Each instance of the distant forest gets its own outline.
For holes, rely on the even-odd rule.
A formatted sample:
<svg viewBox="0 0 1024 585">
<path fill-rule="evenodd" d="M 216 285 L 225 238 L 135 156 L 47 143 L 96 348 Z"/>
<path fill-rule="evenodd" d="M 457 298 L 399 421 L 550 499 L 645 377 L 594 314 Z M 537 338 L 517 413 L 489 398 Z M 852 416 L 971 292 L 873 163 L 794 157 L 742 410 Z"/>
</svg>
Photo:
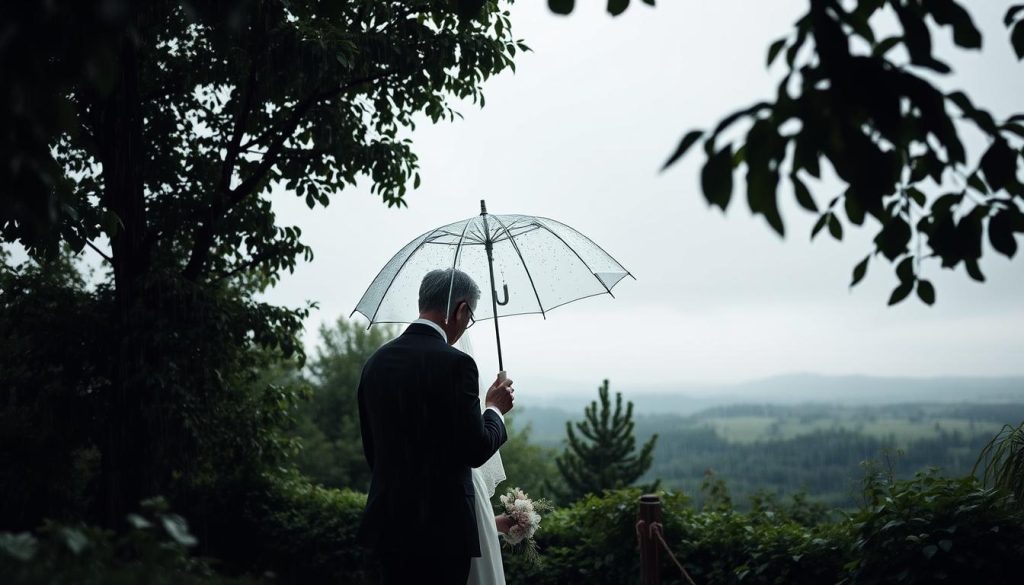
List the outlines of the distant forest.
<svg viewBox="0 0 1024 585">
<path fill-rule="evenodd" d="M 862 462 L 872 460 L 903 478 L 936 466 L 948 477 L 969 474 L 981 449 L 1005 423 L 1024 421 L 1024 404 L 913 404 L 855 407 L 815 404 L 792 406 L 768 405 L 734 405 L 708 409 L 690 416 L 664 415 L 639 416 L 636 421 L 637 438 L 640 442 L 656 432 L 659 436 L 653 465 L 644 479 L 661 478 L 663 487 L 680 489 L 700 500 L 700 486 L 708 470 L 724 481 L 737 505 L 743 507 L 750 496 L 763 491 L 783 496 L 804 492 L 821 503 L 848 508 L 858 505 L 865 471 Z M 580 416 L 557 409 L 524 409 L 519 415 L 520 424 L 531 424 L 533 440 L 548 447 L 559 448 L 565 433 L 565 421 Z"/>
</svg>

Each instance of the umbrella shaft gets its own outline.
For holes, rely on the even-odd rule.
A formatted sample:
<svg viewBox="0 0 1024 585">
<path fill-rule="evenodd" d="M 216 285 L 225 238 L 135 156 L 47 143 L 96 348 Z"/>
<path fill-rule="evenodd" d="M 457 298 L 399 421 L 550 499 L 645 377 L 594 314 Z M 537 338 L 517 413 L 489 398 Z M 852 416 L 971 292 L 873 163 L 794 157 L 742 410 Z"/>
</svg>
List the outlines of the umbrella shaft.
<svg viewBox="0 0 1024 585">
<path fill-rule="evenodd" d="M 494 323 L 498 357 L 499 367 L 499 371 L 504 371 L 501 347 L 498 313 L 497 312 L 497 296 L 493 268 L 493 260 L 490 243 L 486 245 L 489 267 L 490 278 L 492 307 L 494 318 Z"/>
<path fill-rule="evenodd" d="M 487 234 L 485 244 L 485 248 L 488 260 L 492 306 L 499 366 L 499 371 L 504 371 L 499 328 L 497 308 L 497 295 L 493 267 L 493 262 L 492 243 L 490 239 L 486 215 L 484 215 L 485 234 Z"/>
</svg>

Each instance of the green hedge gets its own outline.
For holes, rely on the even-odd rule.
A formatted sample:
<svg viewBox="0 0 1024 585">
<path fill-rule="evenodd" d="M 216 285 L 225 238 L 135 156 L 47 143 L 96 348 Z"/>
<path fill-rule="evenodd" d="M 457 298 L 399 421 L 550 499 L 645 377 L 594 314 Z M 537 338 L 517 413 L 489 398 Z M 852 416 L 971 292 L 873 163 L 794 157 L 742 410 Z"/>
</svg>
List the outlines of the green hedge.
<svg viewBox="0 0 1024 585">
<path fill-rule="evenodd" d="M 203 553 L 221 559 L 225 571 L 235 573 L 254 570 L 272 575 L 277 583 L 295 584 L 342 583 L 357 585 L 377 582 L 377 569 L 368 552 L 356 543 L 356 532 L 366 499 L 365 494 L 346 490 L 327 489 L 312 484 L 302 476 L 287 471 L 276 475 L 262 475 L 219 486 L 191 504 Z"/>
<path fill-rule="evenodd" d="M 982 488 L 974 478 L 952 479 L 939 477 L 933 474 L 919 474 L 915 479 L 888 487 L 868 484 L 869 501 L 850 521 L 858 535 L 852 546 L 849 582 L 858 585 L 897 584 L 963 583 L 993 584 L 1024 582 L 1020 571 L 1024 566 L 1024 508 L 1008 493 Z"/>
<path fill-rule="evenodd" d="M 806 501 L 783 505 L 771 500 L 760 500 L 751 512 L 738 512 L 726 506 L 696 511 L 684 494 L 662 492 L 664 537 L 699 585 L 816 585 L 827 584 L 858 585 L 948 583 L 1018 584 L 1024 564 L 1024 511 L 1012 495 L 984 488 L 971 478 L 949 479 L 927 474 L 896 483 L 869 477 L 862 509 L 837 519 L 824 518 Z M 0 534 L 0 574 L 5 584 L 81 583 L 218 585 L 255 582 L 244 575 L 257 575 L 275 583 L 313 585 L 323 583 L 369 584 L 377 582 L 377 569 L 367 551 L 355 545 L 355 533 L 366 495 L 316 487 L 299 475 L 259 476 L 220 487 L 193 501 L 189 515 L 201 546 L 196 547 L 182 520 L 160 508 L 135 518 L 131 529 L 119 535 L 88 527 L 49 524 L 34 535 Z M 531 566 L 522 557 L 504 556 L 508 585 L 621 585 L 639 582 L 639 561 L 635 530 L 639 490 L 627 489 L 587 498 L 544 517 L 538 537 L 543 562 Z M 662 583 L 682 583 L 680 575 L 668 559 L 662 558 Z M 190 551 L 218 561 L 197 559 Z"/>
<path fill-rule="evenodd" d="M 183 518 L 167 511 L 165 503 L 159 499 L 145 503 L 143 513 L 130 516 L 129 528 L 118 534 L 91 526 L 49 523 L 33 533 L 0 533 L 0 581 L 6 585 L 38 585 L 65 584 L 88 585 L 247 585 L 259 582 L 245 577 L 229 578 L 216 574 L 208 561 L 194 556 L 189 551 L 196 543 Z"/>
<path fill-rule="evenodd" d="M 768 509 L 753 515 L 726 511 L 696 512 L 683 494 L 662 492 L 664 537 L 692 577 L 699 583 L 793 583 L 822 584 L 838 573 L 846 560 L 842 552 L 850 537 L 832 524 L 809 528 Z M 510 584 L 560 585 L 585 581 L 594 585 L 635 583 L 639 578 L 639 557 L 636 534 L 637 490 L 621 490 L 587 498 L 544 519 L 537 535 L 544 559 L 539 566 L 531 566 L 518 557 L 505 556 L 506 576 Z M 682 582 L 678 571 L 662 554 L 662 583 L 669 584 Z"/>
<path fill-rule="evenodd" d="M 1024 510 L 1010 495 L 981 487 L 973 478 L 950 479 L 925 474 L 908 481 L 886 482 L 877 479 L 867 482 L 867 502 L 860 511 L 837 520 L 814 523 L 803 521 L 800 507 L 760 507 L 746 514 L 727 509 L 696 512 L 680 494 L 662 493 L 665 538 L 695 581 L 701 585 L 751 584 L 796 585 L 844 584 L 849 585 L 951 583 L 1020 584 L 1019 568 L 1024 567 Z M 624 490 L 587 498 L 544 519 L 537 539 L 544 559 L 539 566 L 530 566 L 523 559 L 506 555 L 505 564 L 508 584 L 560 585 L 582 582 L 594 585 L 638 583 L 639 563 L 635 532 L 638 490 Z M 662 583 L 683 583 L 677 569 L 662 555 Z"/>
</svg>

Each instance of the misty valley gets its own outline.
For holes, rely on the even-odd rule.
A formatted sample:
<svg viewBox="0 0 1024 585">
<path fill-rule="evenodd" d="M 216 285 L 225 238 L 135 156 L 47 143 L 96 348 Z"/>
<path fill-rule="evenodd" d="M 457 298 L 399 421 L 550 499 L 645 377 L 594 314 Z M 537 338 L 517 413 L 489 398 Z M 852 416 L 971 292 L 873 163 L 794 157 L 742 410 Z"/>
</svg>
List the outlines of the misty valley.
<svg viewBox="0 0 1024 585">
<path fill-rule="evenodd" d="M 865 462 L 874 461 L 903 479 L 934 467 L 944 475 L 957 476 L 970 473 L 981 449 L 1007 423 L 1024 419 L 1024 399 L 1013 403 L 900 403 L 869 406 L 813 403 L 796 405 L 740 404 L 712 407 L 693 414 L 641 414 L 636 416 L 636 435 L 639 443 L 658 433 L 653 464 L 643 479 L 661 478 L 663 489 L 679 489 L 700 501 L 701 484 L 709 470 L 727 486 L 738 507 L 748 506 L 749 497 L 760 492 L 786 496 L 804 492 L 814 500 L 836 507 L 849 508 L 860 504 Z M 531 439 L 542 446 L 560 449 L 566 433 L 565 423 L 580 416 L 559 407 L 524 408 L 517 416 L 516 424 L 531 426 Z"/>
</svg>

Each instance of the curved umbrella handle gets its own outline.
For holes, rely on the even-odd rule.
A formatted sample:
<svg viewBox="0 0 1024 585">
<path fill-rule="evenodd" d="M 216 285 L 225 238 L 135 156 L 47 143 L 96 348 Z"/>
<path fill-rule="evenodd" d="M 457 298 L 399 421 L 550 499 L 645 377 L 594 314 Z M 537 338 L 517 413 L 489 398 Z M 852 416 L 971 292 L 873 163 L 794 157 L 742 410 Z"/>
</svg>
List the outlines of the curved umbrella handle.
<svg viewBox="0 0 1024 585">
<path fill-rule="evenodd" d="M 503 284 L 504 300 L 497 300 L 497 291 L 491 291 L 496 301 L 497 305 L 504 306 L 508 304 L 509 300 L 509 296 L 507 284 Z"/>
</svg>

